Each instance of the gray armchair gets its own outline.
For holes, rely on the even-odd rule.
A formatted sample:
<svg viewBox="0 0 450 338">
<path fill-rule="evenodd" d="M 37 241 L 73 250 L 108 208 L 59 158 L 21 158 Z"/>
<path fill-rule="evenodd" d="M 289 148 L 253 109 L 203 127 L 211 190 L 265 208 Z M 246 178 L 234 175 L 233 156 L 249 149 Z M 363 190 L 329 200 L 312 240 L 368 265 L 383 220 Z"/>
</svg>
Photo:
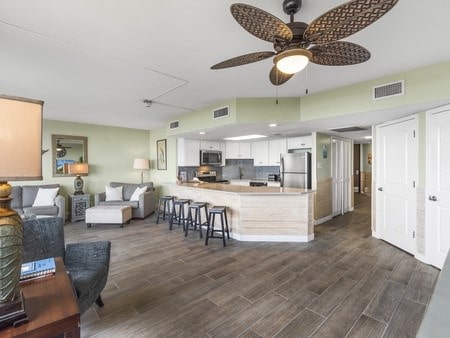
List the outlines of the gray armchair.
<svg viewBox="0 0 450 338">
<path fill-rule="evenodd" d="M 87 242 L 71 244 L 65 245 L 63 219 L 58 217 L 45 217 L 47 218 L 29 219 L 25 220 L 23 226 L 23 262 L 28 262 L 51 257 L 62 257 L 67 270 L 70 274 L 77 297 L 80 313 L 84 313 L 95 301 L 99 306 L 103 306 L 100 294 L 106 284 L 109 270 L 111 244 L 109 241 Z"/>
</svg>

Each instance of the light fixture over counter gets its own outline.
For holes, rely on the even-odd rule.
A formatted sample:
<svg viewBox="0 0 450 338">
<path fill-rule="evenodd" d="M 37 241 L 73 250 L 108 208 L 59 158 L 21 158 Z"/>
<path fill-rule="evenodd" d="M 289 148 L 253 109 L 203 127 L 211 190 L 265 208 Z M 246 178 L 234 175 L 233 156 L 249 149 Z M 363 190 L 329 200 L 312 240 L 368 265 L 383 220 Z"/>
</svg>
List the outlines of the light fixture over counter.
<svg viewBox="0 0 450 338">
<path fill-rule="evenodd" d="M 252 134 L 253 135 L 248 135 L 233 137 L 224 138 L 225 140 L 234 141 L 246 140 L 253 139 L 263 138 L 268 137 L 264 135 L 260 135 Z"/>
</svg>

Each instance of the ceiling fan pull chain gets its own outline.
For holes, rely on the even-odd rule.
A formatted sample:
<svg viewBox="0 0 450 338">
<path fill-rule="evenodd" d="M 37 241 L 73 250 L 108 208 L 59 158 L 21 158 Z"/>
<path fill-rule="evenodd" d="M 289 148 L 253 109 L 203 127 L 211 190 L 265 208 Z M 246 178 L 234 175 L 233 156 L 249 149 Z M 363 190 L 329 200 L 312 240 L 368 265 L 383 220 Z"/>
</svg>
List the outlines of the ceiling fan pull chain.
<svg viewBox="0 0 450 338">
<path fill-rule="evenodd" d="M 305 88 L 305 93 L 307 96 L 309 91 L 308 88 L 308 67 L 309 69 L 308 64 L 305 68 L 305 84 L 306 90 Z"/>
<path fill-rule="evenodd" d="M 276 90 L 276 105 L 278 105 L 278 86 L 275 86 Z"/>
</svg>

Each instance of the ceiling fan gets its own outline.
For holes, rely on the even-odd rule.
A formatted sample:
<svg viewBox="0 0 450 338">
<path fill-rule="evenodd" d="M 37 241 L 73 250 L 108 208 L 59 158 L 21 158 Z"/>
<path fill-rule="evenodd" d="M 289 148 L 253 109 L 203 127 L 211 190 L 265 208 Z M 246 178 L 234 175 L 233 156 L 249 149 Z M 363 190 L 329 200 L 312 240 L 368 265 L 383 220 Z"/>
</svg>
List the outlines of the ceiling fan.
<svg viewBox="0 0 450 338">
<path fill-rule="evenodd" d="M 60 140 L 57 140 L 56 147 L 56 154 L 58 158 L 63 157 L 66 155 L 66 149 L 72 148 L 68 146 L 63 146 L 60 142 Z"/>
<path fill-rule="evenodd" d="M 302 70 L 310 61 L 316 64 L 333 66 L 352 65 L 367 61 L 371 55 L 369 51 L 360 45 L 344 41 L 339 41 L 363 29 L 377 20 L 394 7 L 398 0 L 352 0 L 334 8 L 315 19 L 312 23 L 294 22 L 294 16 L 301 8 L 302 0 L 283 0 L 283 11 L 290 16 L 290 22 L 286 23 L 269 13 L 256 7 L 240 3 L 232 4 L 230 8 L 231 13 L 237 22 L 246 30 L 253 35 L 261 39 L 273 43 L 274 51 L 268 51 L 256 52 L 235 57 L 213 65 L 210 69 L 220 69 L 244 65 L 273 57 L 274 65 L 270 71 L 269 76 L 271 83 L 278 86 L 285 83 L 296 73 Z"/>
</svg>

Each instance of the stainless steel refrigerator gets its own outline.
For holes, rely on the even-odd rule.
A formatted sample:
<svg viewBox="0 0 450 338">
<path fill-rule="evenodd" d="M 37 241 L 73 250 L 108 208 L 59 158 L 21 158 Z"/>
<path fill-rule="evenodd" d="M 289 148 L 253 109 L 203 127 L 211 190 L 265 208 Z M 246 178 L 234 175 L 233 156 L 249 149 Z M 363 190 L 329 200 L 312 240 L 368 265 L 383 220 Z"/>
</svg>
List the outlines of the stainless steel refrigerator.
<svg viewBox="0 0 450 338">
<path fill-rule="evenodd" d="M 289 153 L 280 155 L 280 162 L 281 184 L 282 187 L 289 187 L 311 189 L 311 153 L 306 151 L 299 151 L 301 152 Z"/>
</svg>

